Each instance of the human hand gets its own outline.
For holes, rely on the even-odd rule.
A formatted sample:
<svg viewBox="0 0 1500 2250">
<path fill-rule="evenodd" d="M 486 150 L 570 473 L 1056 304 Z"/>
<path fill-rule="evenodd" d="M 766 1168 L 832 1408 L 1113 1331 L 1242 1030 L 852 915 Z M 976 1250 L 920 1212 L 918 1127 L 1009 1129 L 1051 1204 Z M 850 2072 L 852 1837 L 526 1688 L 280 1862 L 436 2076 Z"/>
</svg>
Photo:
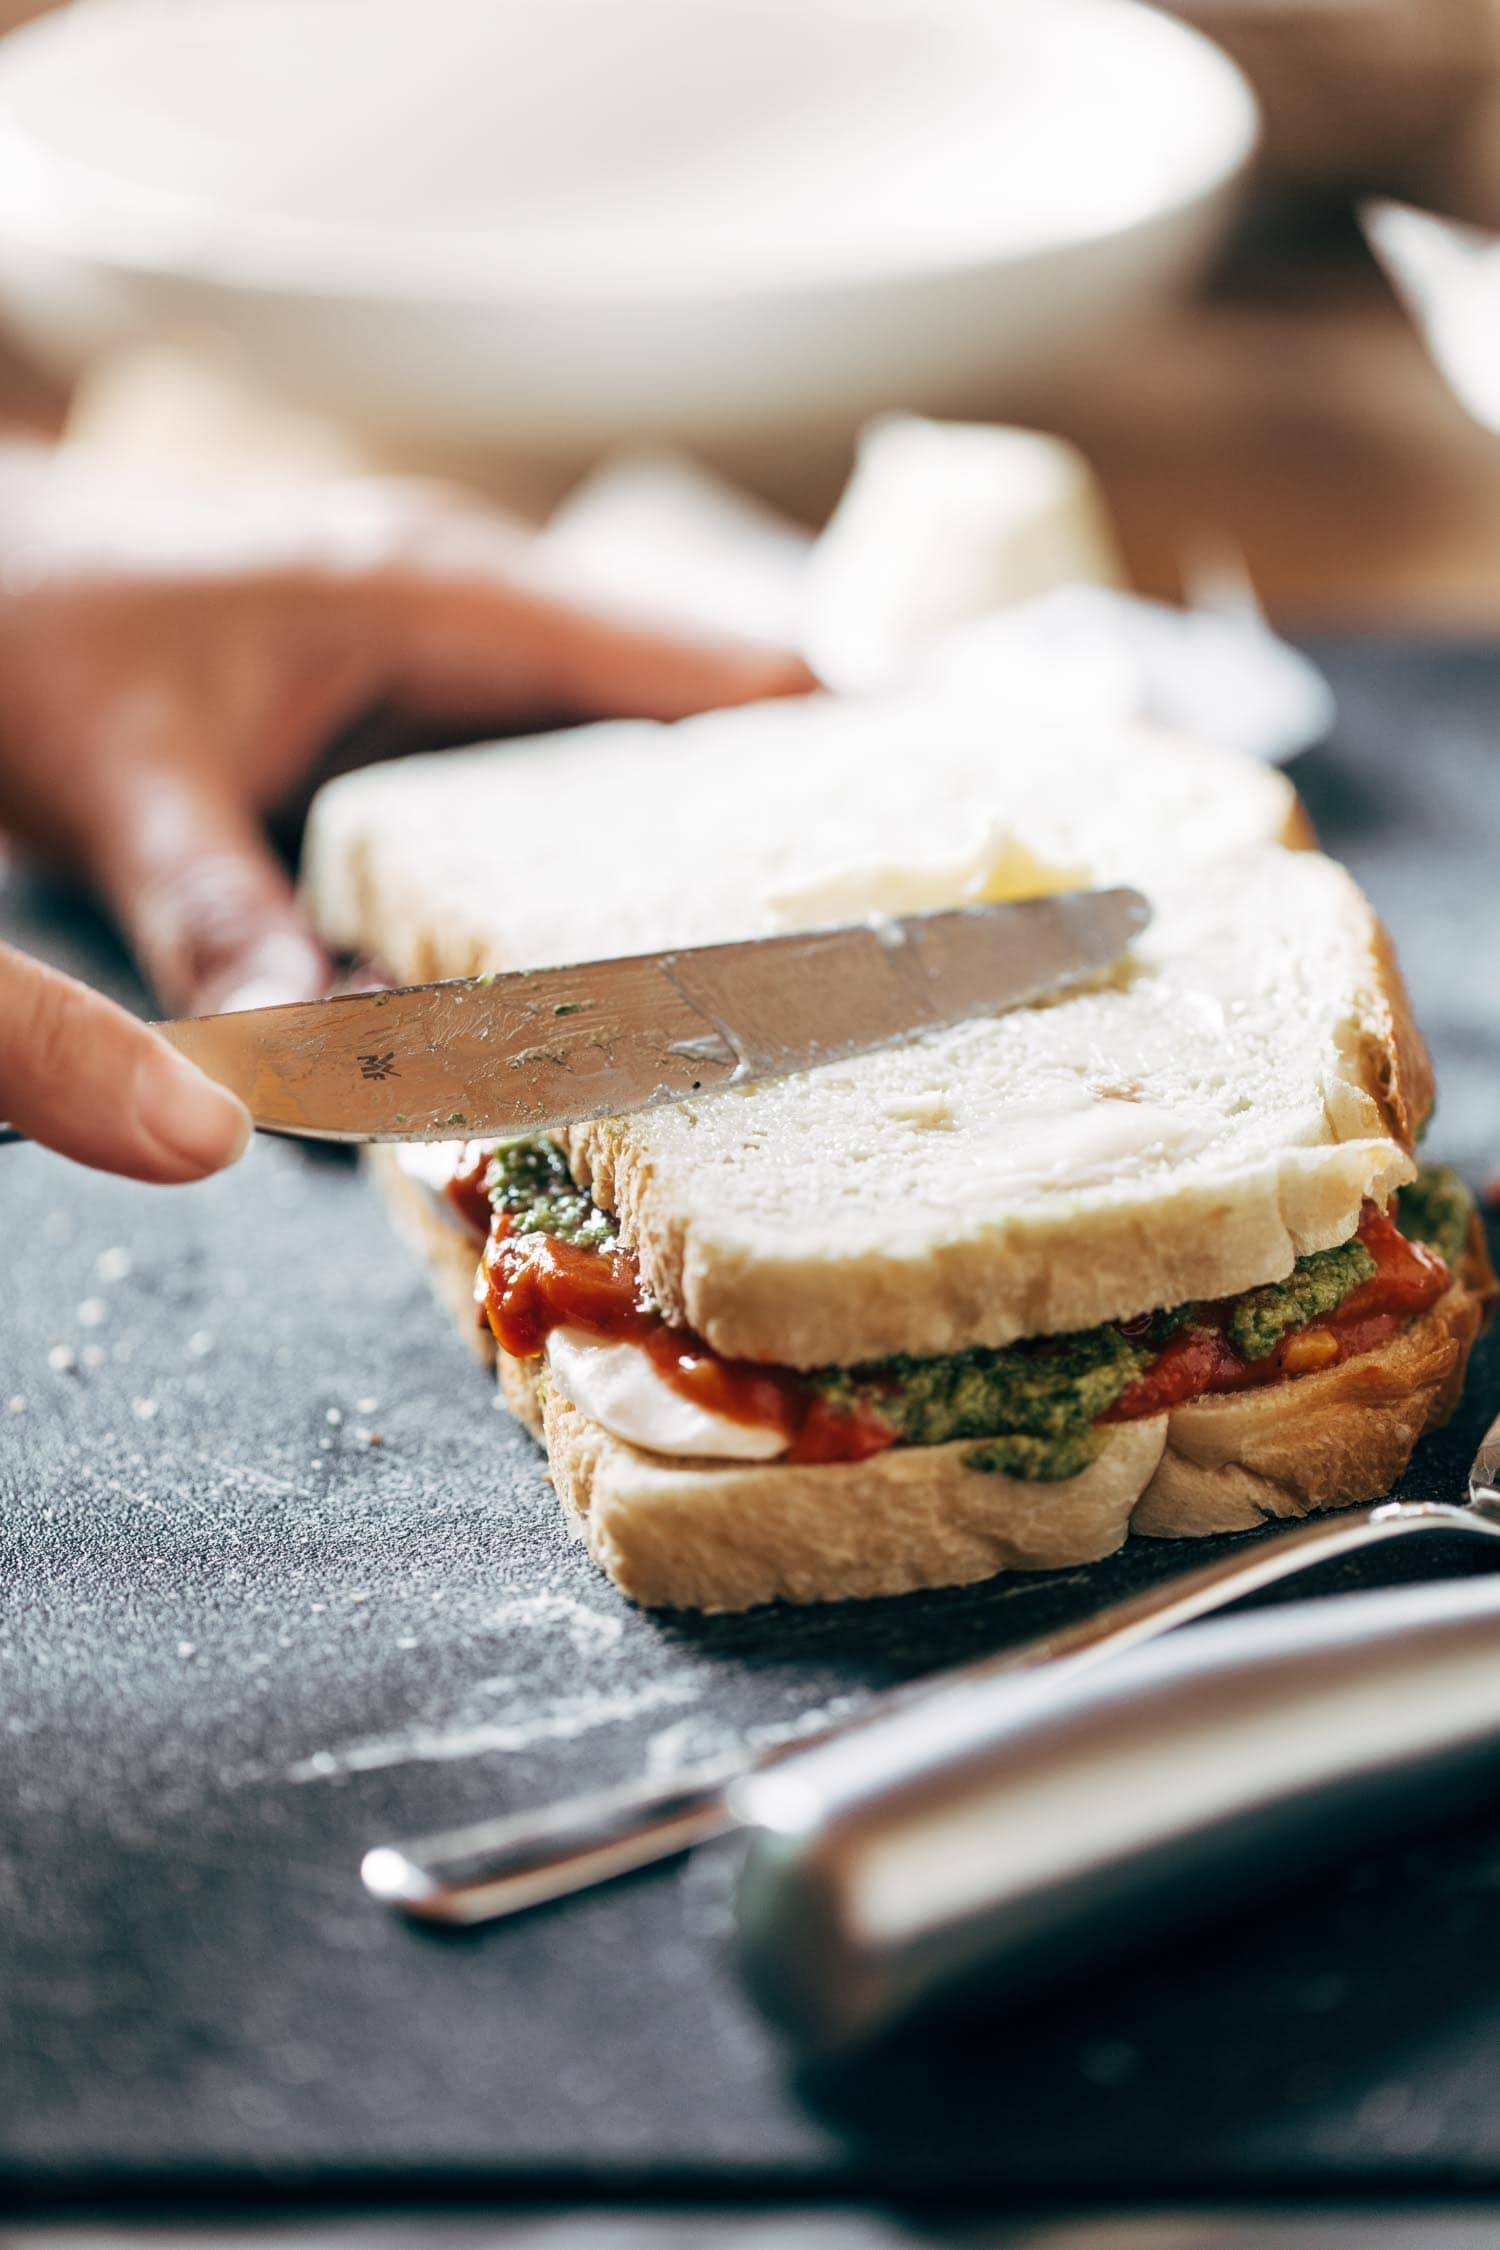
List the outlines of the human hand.
<svg viewBox="0 0 1500 2250">
<path fill-rule="evenodd" d="M 0 829 L 89 879 L 116 917 L 145 975 L 169 1010 L 183 1013 L 309 997 L 324 988 L 329 970 L 262 828 L 340 727 L 378 703 L 453 729 L 610 714 L 668 717 L 812 686 L 798 659 L 627 619 L 570 595 L 542 544 L 477 503 L 437 487 L 374 479 L 280 492 L 166 493 L 138 481 L 111 481 L 34 448 L 0 451 Z M 18 955 L 0 951 L 0 1117 L 81 1160 L 153 1180 L 190 1178 L 232 1159 L 245 1144 L 245 1114 L 130 1016 Z"/>
<path fill-rule="evenodd" d="M 0 945 L 0 1116 L 25 1135 L 86 1164 L 164 1185 L 196 1180 L 235 1161 L 249 1142 L 252 1121 L 241 1103 L 179 1055 L 159 1033 L 83 984 L 5 945 Z"/>
</svg>

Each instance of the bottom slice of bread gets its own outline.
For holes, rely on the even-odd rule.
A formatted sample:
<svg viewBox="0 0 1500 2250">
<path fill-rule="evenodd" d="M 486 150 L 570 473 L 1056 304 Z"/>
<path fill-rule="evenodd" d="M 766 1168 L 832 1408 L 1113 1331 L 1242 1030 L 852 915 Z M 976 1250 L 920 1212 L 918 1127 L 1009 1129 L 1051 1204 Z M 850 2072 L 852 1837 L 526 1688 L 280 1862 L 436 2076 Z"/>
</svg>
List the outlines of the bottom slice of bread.
<svg viewBox="0 0 1500 2250">
<path fill-rule="evenodd" d="M 1477 1225 L 1459 1275 L 1439 1303 L 1381 1347 L 1329 1369 L 1261 1390 L 1205 1398 L 1144 1421 L 1117 1425 L 1099 1457 L 1081 1475 L 1061 1483 L 1032 1484 L 968 1468 L 973 1441 L 930 1447 L 898 1447 L 856 1463 L 809 1465 L 678 1462 L 638 1450 L 589 1421 L 544 1380 L 539 1363 L 498 1360 L 506 1405 L 548 1449 L 550 1475 L 570 1524 L 620 1590 L 644 1606 L 733 1612 L 777 1599 L 803 1603 L 894 1594 L 1092 1562 L 1116 1550 L 1130 1533 L 1180 1538 L 1232 1531 L 1381 1497 L 1401 1474 L 1419 1437 L 1451 1414 L 1495 1283 Z M 441 1295 L 474 1338 L 472 1239 L 433 1213 L 430 1201 L 381 1150 L 374 1168 L 404 1228 L 429 1258 Z"/>
<path fill-rule="evenodd" d="M 1132 1509 L 1160 1458 L 1166 1435 L 1165 1415 L 1121 1426 L 1089 1468 L 1065 1483 L 1026 1483 L 968 1468 L 973 1442 L 893 1449 L 862 1461 L 807 1466 L 682 1464 L 646 1454 L 610 1436 L 544 1385 L 543 1423 L 554 1485 L 595 1560 L 624 1592 L 643 1605 L 732 1612 L 779 1598 L 796 1602 L 890 1595 L 981 1580 L 1003 1571 L 1047 1569 L 1097 1560 L 1118 1548 L 1128 1533 Z"/>
</svg>

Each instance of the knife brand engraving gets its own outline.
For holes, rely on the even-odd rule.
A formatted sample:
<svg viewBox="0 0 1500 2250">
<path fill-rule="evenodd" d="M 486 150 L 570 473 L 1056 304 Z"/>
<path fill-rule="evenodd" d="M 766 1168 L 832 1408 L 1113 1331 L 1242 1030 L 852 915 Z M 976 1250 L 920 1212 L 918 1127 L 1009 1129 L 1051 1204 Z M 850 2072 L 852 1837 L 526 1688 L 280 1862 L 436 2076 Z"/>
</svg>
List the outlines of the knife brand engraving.
<svg viewBox="0 0 1500 2250">
<path fill-rule="evenodd" d="M 361 1054 L 357 1057 L 362 1078 L 371 1081 L 382 1081 L 400 1075 L 394 1059 L 393 1050 L 382 1053 Z"/>
</svg>

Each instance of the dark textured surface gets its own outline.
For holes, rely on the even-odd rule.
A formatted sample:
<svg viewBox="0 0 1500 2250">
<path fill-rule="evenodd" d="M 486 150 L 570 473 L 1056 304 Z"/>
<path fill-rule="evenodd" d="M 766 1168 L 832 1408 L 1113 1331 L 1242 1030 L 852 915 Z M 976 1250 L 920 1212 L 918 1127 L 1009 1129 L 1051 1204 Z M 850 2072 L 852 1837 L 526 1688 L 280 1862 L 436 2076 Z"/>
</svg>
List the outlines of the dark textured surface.
<svg viewBox="0 0 1500 2250">
<path fill-rule="evenodd" d="M 891 1604 L 693 1624 L 629 1612 L 565 1538 L 532 1448 L 504 1419 L 350 1169 L 267 1144 L 229 1181 L 164 1195 L 82 1174 L 32 1149 L 0 1154 L 0 1587 L 0 2169 L 41 2189 L 115 2180 L 488 2181 L 967 2188 L 1060 2193 L 1500 2181 L 1500 1819 L 1364 1864 L 1302 1898 L 1016 2020 L 973 2024 L 832 2082 L 793 2078 L 740 2002 L 721 1959 L 726 1873 L 712 1857 L 499 1931 L 446 1941 L 401 1927 L 362 1900 L 354 1868 L 370 1840 L 529 1803 L 654 1762 L 661 1765 L 1041 1626 L 1185 1558 L 1149 1545 L 1096 1571 Z M 1444 1084 L 1433 1146 L 1479 1178 L 1500 1166 L 1500 657 L 1350 645 L 1328 652 L 1345 714 L 1339 743 L 1298 775 L 1327 841 L 1359 869 L 1394 927 Z M 100 976 L 109 963 L 79 920 L 19 889 L 0 901 L 7 930 Z M 1500 1363 L 1491 1340 L 1455 1431 L 1423 1449 L 1410 1489 L 1455 1492 Z"/>
</svg>

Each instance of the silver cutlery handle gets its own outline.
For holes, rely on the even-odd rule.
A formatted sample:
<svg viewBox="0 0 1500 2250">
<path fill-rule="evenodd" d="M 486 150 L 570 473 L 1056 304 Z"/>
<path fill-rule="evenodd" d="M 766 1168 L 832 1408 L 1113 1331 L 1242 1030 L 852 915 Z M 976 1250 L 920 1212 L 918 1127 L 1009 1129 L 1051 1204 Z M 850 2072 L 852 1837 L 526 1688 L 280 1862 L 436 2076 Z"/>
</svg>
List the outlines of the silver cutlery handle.
<svg viewBox="0 0 1500 2250">
<path fill-rule="evenodd" d="M 425 1920 L 471 1926 L 552 1901 L 678 1855 L 737 1826 L 730 1785 L 943 1694 L 1043 1665 L 1091 1664 L 1323 1563 L 1424 1531 L 1481 1532 L 1489 1528 L 1466 1509 L 1439 1503 L 1390 1504 L 1299 1526 L 1255 1547 L 1175 1577 L 1046 1636 L 903 1687 L 823 1729 L 726 1765 L 577 1797 L 552 1807 L 488 1821 L 459 1831 L 378 1847 L 362 1863 L 365 1885 L 380 1901 Z"/>
<path fill-rule="evenodd" d="M 764 2013 L 805 2048 L 824 2052 L 867 2040 L 923 2007 L 958 1994 L 1008 1996 L 1126 1951 L 1148 1933 L 1203 1918 L 1500 1783 L 1500 1583 L 1489 1577 L 1306 1602 L 1202 1625 L 1100 1668 L 1056 1678 L 1002 1679 L 915 1709 L 739 1786 L 735 1801 L 751 1832 L 736 1899 L 740 1959 Z"/>
<path fill-rule="evenodd" d="M 360 1866 L 364 1886 L 375 1898 L 418 1919 L 454 1926 L 480 1924 L 599 1884 L 687 1851 L 724 1833 L 731 1824 L 721 1769 L 665 1787 L 654 1781 L 591 1794 L 518 1818 L 491 1821 L 369 1851 Z"/>
</svg>

